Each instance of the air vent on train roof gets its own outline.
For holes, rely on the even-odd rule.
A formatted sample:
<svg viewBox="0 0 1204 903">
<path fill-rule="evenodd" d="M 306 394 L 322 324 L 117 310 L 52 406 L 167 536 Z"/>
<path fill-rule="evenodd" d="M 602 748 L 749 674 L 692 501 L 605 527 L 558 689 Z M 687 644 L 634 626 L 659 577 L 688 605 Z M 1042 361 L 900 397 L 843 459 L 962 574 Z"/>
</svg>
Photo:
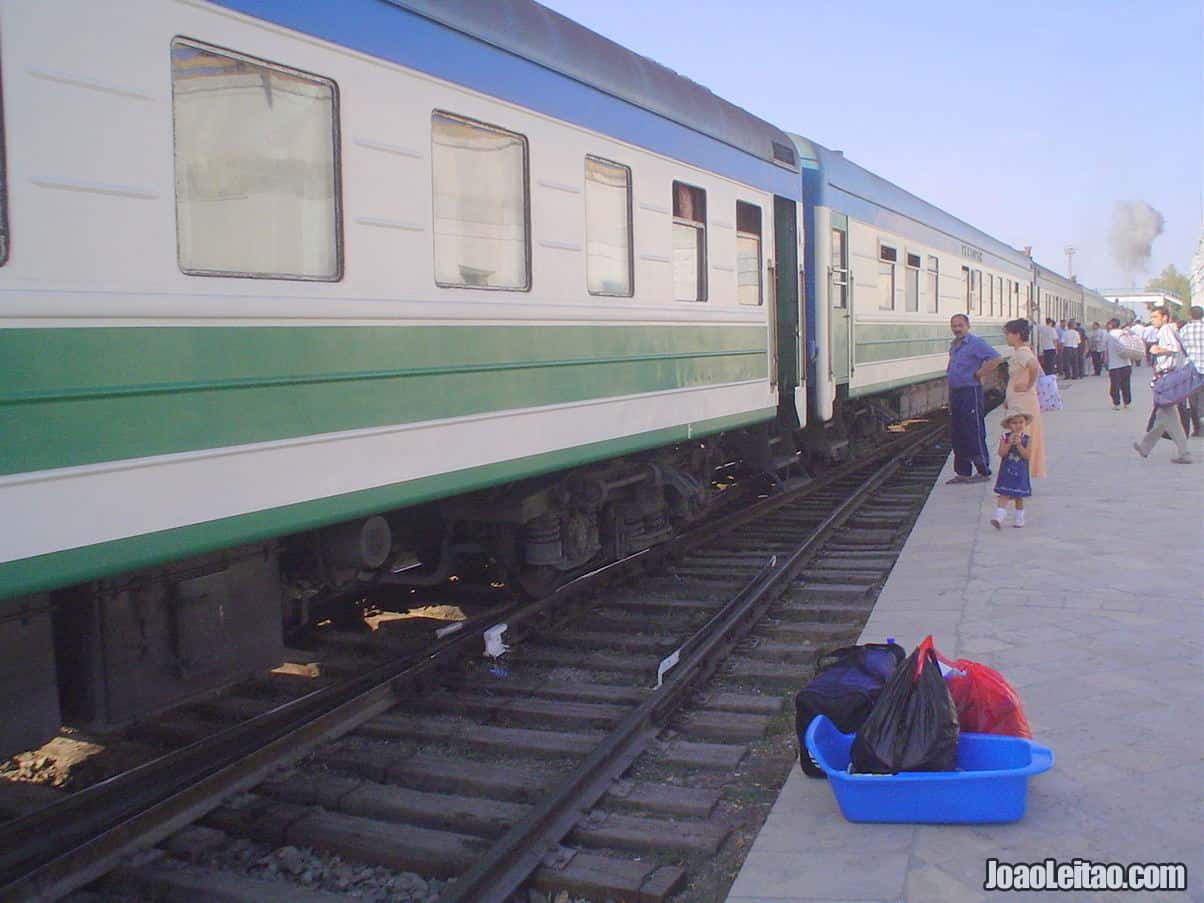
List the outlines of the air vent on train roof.
<svg viewBox="0 0 1204 903">
<path fill-rule="evenodd" d="M 796 161 L 794 150 L 790 147 L 779 142 L 773 141 L 772 146 L 774 159 L 789 165 L 795 165 Z"/>
</svg>

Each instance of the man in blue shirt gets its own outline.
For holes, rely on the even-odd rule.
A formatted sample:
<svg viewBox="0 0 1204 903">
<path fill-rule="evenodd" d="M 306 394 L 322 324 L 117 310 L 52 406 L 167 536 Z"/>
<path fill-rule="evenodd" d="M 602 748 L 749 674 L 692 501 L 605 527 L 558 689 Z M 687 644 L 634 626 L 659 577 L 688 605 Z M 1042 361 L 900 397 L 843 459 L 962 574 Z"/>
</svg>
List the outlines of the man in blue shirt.
<svg viewBox="0 0 1204 903">
<path fill-rule="evenodd" d="M 970 332 L 970 320 L 965 314 L 956 314 L 951 318 L 950 326 L 954 339 L 950 345 L 947 372 L 952 421 L 951 425 L 955 476 L 948 483 L 966 483 L 986 481 L 990 475 L 990 454 L 986 441 L 984 400 L 982 378 L 1001 364 L 1003 359 L 996 350 L 983 340 Z"/>
</svg>

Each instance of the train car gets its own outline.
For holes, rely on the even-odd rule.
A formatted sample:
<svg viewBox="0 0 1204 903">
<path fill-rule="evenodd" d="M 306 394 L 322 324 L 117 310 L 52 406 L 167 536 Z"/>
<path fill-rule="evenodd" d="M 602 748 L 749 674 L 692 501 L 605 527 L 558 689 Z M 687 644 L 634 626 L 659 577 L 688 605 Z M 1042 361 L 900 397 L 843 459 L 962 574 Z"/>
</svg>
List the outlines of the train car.
<svg viewBox="0 0 1204 903">
<path fill-rule="evenodd" d="M 793 134 L 800 157 L 809 255 L 805 274 L 808 412 L 807 450 L 821 457 L 836 457 L 846 452 L 850 439 L 880 430 L 883 423 L 932 410 L 947 403 L 945 372 L 950 335 L 949 318 L 957 312 L 969 315 L 976 333 L 1006 352 L 1001 326 L 1010 319 L 1027 316 L 1033 296 L 1031 258 L 846 159 L 843 154 Z"/>
<path fill-rule="evenodd" d="M 338 4 L 289 4 L 263 0 L 129 1 L 121 12 L 78 0 L 0 6 L 4 161 L 0 201 L 0 425 L 0 755 L 37 744 L 61 723 L 118 724 L 279 660 L 284 629 L 306 621 L 318 600 L 382 582 L 428 585 L 471 565 L 543 589 L 591 564 L 658 542 L 706 509 L 713 468 L 740 447 L 762 449 L 779 413 L 799 427 L 801 182 L 789 136 L 695 84 L 528 0 L 351 0 Z"/>
<path fill-rule="evenodd" d="M 1076 281 L 1038 263 L 1033 262 L 1035 294 L 1038 312 L 1041 319 L 1051 318 L 1056 322 L 1073 319 L 1080 322 L 1084 316 L 1083 288 Z"/>
<path fill-rule="evenodd" d="M 1122 305 L 1108 299 L 1097 291 L 1085 287 L 1082 289 L 1084 308 L 1084 323 L 1088 326 L 1095 322 L 1105 325 L 1110 319 L 1117 319 L 1123 324 L 1127 323 L 1132 315 L 1130 311 Z"/>
</svg>

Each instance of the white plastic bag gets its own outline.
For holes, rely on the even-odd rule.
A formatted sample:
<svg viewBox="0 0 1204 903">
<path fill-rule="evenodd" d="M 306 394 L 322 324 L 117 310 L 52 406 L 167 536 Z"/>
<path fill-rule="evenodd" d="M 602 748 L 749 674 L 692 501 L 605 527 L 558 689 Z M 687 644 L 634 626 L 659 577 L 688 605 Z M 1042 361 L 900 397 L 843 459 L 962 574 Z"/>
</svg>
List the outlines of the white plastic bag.
<svg viewBox="0 0 1204 903">
<path fill-rule="evenodd" d="M 1058 386 L 1056 375 L 1045 374 L 1038 377 L 1036 391 L 1041 412 L 1061 410 L 1063 406 Z"/>
</svg>

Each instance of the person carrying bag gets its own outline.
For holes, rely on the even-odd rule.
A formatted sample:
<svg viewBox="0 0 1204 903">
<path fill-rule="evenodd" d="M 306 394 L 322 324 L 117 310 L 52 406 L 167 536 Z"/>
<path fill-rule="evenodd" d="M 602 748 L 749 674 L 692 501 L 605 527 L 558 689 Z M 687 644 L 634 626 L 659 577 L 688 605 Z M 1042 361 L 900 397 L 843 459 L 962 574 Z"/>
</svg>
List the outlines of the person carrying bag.
<svg viewBox="0 0 1204 903">
<path fill-rule="evenodd" d="M 1182 421 L 1179 416 L 1178 403 L 1187 398 L 1198 384 L 1199 375 L 1185 352 L 1170 321 L 1169 311 L 1156 306 L 1151 312 L 1152 323 L 1158 329 L 1157 337 L 1150 350 L 1155 359 L 1155 377 L 1151 385 L 1154 397 L 1154 415 L 1148 431 L 1140 441 L 1133 443 L 1134 450 L 1144 458 L 1148 458 L 1153 448 L 1165 432 L 1176 445 L 1178 454 L 1170 460 L 1178 464 L 1192 464 Z"/>
</svg>

